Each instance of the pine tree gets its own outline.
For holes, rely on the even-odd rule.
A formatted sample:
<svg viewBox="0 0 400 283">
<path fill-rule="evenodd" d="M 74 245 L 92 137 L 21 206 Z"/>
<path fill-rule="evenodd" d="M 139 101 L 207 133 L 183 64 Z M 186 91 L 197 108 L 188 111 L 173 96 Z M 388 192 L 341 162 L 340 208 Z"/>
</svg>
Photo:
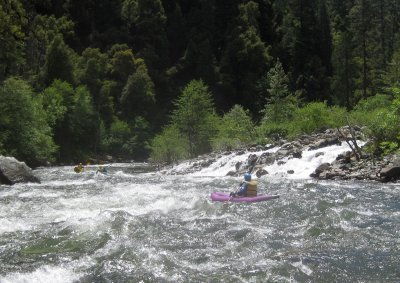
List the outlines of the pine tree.
<svg viewBox="0 0 400 283">
<path fill-rule="evenodd" d="M 55 79 L 59 79 L 68 82 L 73 85 L 75 81 L 74 76 L 74 67 L 72 61 L 72 52 L 70 48 L 65 44 L 63 39 L 61 35 L 57 35 L 52 42 L 47 50 L 46 57 L 46 62 L 44 68 L 44 81 L 47 86 L 51 84 Z"/>
<path fill-rule="evenodd" d="M 154 106 L 155 101 L 154 84 L 150 77 L 146 66 L 143 60 L 138 60 L 138 65 L 134 73 L 130 75 L 124 88 L 123 88 L 120 100 L 122 111 L 123 117 L 129 121 L 133 121 L 135 117 L 139 116 L 143 116 L 148 119 L 152 114 L 153 116 L 152 109 Z"/>
<path fill-rule="evenodd" d="M 259 16 L 258 4 L 253 1 L 249 1 L 248 3 L 239 5 L 239 14 L 236 19 L 236 23 L 228 38 L 228 42 L 221 59 L 220 68 L 222 84 L 226 91 L 232 91 L 230 94 L 226 93 L 226 106 L 230 107 L 230 105 L 239 104 L 257 114 L 262 109 L 255 89 L 256 83 L 271 63 L 271 57 L 269 53 L 269 49 L 261 39 L 259 33 L 259 28 L 257 19 Z"/>
<path fill-rule="evenodd" d="M 149 72 L 155 76 L 169 64 L 168 47 L 168 43 L 166 29 L 166 17 L 164 8 L 160 0 L 124 0 L 122 7 L 122 15 L 126 25 L 132 36 L 134 48 L 140 58 L 144 58 L 146 64 L 149 68 Z"/>
<path fill-rule="evenodd" d="M 0 40 L 1 44 L 0 51 L 0 82 L 9 76 L 14 75 L 18 75 L 25 63 L 24 51 L 25 39 L 26 36 L 24 32 L 25 26 L 27 24 L 26 17 L 26 13 L 20 0 L 0 0 Z"/>
<path fill-rule="evenodd" d="M 178 128 L 181 134 L 185 137 L 189 145 L 189 152 L 191 157 L 197 156 L 199 154 L 205 153 L 211 150 L 211 137 L 215 134 L 216 128 L 216 118 L 213 100 L 207 86 L 200 80 L 194 80 L 189 83 L 175 102 L 175 109 L 173 112 L 171 119 L 171 123 Z"/>
<path fill-rule="evenodd" d="M 264 83 L 259 85 L 262 92 L 265 98 L 266 103 L 262 112 L 264 116 L 262 120 L 275 123 L 286 122 L 292 113 L 293 108 L 291 94 L 288 87 L 289 79 L 284 70 L 280 61 L 278 60 L 273 68 L 270 69 L 263 80 L 259 81 Z"/>
</svg>

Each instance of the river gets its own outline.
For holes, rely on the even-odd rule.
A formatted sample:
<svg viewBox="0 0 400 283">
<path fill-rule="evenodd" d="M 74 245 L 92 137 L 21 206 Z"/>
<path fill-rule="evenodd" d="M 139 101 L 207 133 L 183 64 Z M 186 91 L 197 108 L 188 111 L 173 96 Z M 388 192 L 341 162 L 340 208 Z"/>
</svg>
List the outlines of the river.
<svg viewBox="0 0 400 283">
<path fill-rule="evenodd" d="M 305 155 L 301 160 L 289 161 L 280 167 L 273 165 L 268 168 L 269 174 L 258 179 L 260 193 L 279 194 L 279 199 L 258 203 L 226 203 L 212 202 L 209 195 L 214 191 L 229 191 L 236 187 L 241 178 L 224 176 L 237 157 L 226 156 L 208 168 L 192 174 L 174 175 L 178 169 L 161 173 L 149 169 L 146 164 L 132 163 L 108 165 L 108 174 L 96 174 L 96 166 L 88 166 L 84 173 L 76 174 L 71 166 L 42 168 L 33 171 L 42 180 L 41 184 L 17 184 L 13 186 L 0 186 L 0 283 L 41 282 L 59 283 L 64 282 L 400 282 L 400 192 L 398 184 L 351 181 L 318 181 L 307 178 L 310 164 L 327 161 L 334 157 L 327 154 L 318 159 Z M 298 169 L 298 174 L 284 175 L 291 166 Z M 337 153 L 341 148 L 329 148 L 326 152 Z"/>
</svg>

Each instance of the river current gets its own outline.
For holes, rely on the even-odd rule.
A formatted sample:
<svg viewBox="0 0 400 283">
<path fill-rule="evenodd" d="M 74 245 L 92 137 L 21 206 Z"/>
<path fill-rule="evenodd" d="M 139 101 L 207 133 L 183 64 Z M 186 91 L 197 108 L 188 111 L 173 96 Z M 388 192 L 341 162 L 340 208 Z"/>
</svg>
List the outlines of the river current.
<svg viewBox="0 0 400 283">
<path fill-rule="evenodd" d="M 240 157 L 226 156 L 208 168 L 192 174 L 175 175 L 182 168 L 164 172 L 155 172 L 145 164 L 131 163 L 109 165 L 107 174 L 96 173 L 96 166 L 87 166 L 85 172 L 77 175 L 70 166 L 35 169 L 34 173 L 41 179 L 41 184 L 17 184 L 13 186 L 0 186 L 0 282 L 49 282 L 53 283 L 70 282 L 400 282 L 400 195 L 399 184 L 386 184 L 358 181 L 316 181 L 307 177 L 310 164 L 332 160 L 328 153 L 338 153 L 342 148 L 329 148 L 320 161 L 311 156 L 267 168 L 270 173 L 258 179 L 259 193 L 280 194 L 280 199 L 257 203 L 228 203 L 212 202 L 209 195 L 214 191 L 233 191 L 241 178 L 225 176 L 228 168 L 234 166 L 235 159 Z M 295 169 L 299 174 L 284 175 L 286 169 Z"/>
</svg>

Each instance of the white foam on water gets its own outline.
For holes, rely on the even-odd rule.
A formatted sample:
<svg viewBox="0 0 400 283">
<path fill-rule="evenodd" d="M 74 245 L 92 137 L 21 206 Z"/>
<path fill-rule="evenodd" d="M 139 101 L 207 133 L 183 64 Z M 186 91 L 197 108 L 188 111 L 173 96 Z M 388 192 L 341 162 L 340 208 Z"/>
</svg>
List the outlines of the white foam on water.
<svg viewBox="0 0 400 283">
<path fill-rule="evenodd" d="M 27 222 L 14 218 L 0 218 L 0 234 L 18 231 L 28 231 L 32 229 L 32 225 L 27 224 Z"/>
<path fill-rule="evenodd" d="M 28 273 L 11 273 L 3 277 L 0 277 L 0 282 L 3 283 L 45 283 L 49 282 L 54 283 L 68 283 L 73 282 L 79 279 L 83 275 L 78 273 L 77 273 L 72 270 L 61 267 L 55 266 L 45 265 L 32 272 Z"/>
<path fill-rule="evenodd" d="M 300 262 L 291 263 L 293 264 L 291 265 L 297 268 L 305 274 L 309 276 L 313 273 L 312 269 L 307 266 L 300 261 Z"/>
<path fill-rule="evenodd" d="M 305 149 L 302 153 L 302 158 L 283 158 L 279 164 L 276 160 L 272 165 L 271 164 L 262 168 L 269 172 L 268 177 L 273 177 L 289 179 L 310 179 L 310 175 L 317 167 L 323 163 L 330 163 L 334 161 L 338 155 L 350 150 L 349 146 L 344 142 L 340 145 L 334 145 L 325 147 L 320 149 L 310 150 Z M 279 150 L 279 146 L 265 151 L 249 152 L 242 154 L 233 153 L 222 156 L 205 168 L 196 172 L 188 174 L 190 176 L 211 176 L 215 177 L 220 176 L 226 176 L 229 171 L 236 171 L 235 165 L 239 162 L 245 163 L 250 155 L 254 154 L 258 157 L 265 153 L 273 153 Z M 191 170 L 193 161 L 189 161 L 176 165 L 165 173 L 184 173 Z M 363 142 L 359 141 L 359 146 L 363 145 Z M 293 171 L 293 173 L 288 173 L 288 171 Z"/>
<path fill-rule="evenodd" d="M 277 148 L 275 148 L 267 151 L 247 152 L 243 154 L 232 153 L 232 154 L 222 156 L 214 162 L 209 166 L 198 172 L 193 173 L 189 175 L 196 176 L 224 176 L 231 171 L 235 171 L 235 165 L 239 162 L 246 162 L 250 155 L 254 154 L 258 156 L 265 152 L 273 152 L 277 150 Z M 185 168 L 183 165 L 180 169 L 181 170 Z M 184 165 L 187 166 L 189 164 Z"/>
<path fill-rule="evenodd" d="M 350 149 L 346 143 L 342 143 L 342 145 L 334 145 L 314 150 L 303 150 L 301 158 L 295 158 L 287 159 L 289 158 L 282 159 L 286 163 L 282 164 L 275 161 L 274 164 L 264 167 L 264 169 L 268 171 L 270 176 L 283 177 L 289 179 L 311 179 L 310 174 L 320 165 L 324 163 L 330 163 L 334 161 L 338 155 L 349 150 Z M 287 172 L 291 170 L 295 172 L 292 174 Z"/>
</svg>

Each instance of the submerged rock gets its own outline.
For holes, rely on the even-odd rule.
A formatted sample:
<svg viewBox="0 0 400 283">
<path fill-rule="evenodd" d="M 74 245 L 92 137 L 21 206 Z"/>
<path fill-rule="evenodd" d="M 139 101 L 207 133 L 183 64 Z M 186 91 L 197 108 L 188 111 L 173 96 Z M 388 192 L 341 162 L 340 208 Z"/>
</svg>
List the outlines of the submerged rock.
<svg viewBox="0 0 400 283">
<path fill-rule="evenodd" d="M 13 157 L 8 157 L 0 156 L 0 184 L 12 185 L 16 183 L 32 182 L 36 183 L 40 183 L 40 180 L 33 174 L 32 169 L 27 166 L 24 162 L 19 161 Z"/>
</svg>

